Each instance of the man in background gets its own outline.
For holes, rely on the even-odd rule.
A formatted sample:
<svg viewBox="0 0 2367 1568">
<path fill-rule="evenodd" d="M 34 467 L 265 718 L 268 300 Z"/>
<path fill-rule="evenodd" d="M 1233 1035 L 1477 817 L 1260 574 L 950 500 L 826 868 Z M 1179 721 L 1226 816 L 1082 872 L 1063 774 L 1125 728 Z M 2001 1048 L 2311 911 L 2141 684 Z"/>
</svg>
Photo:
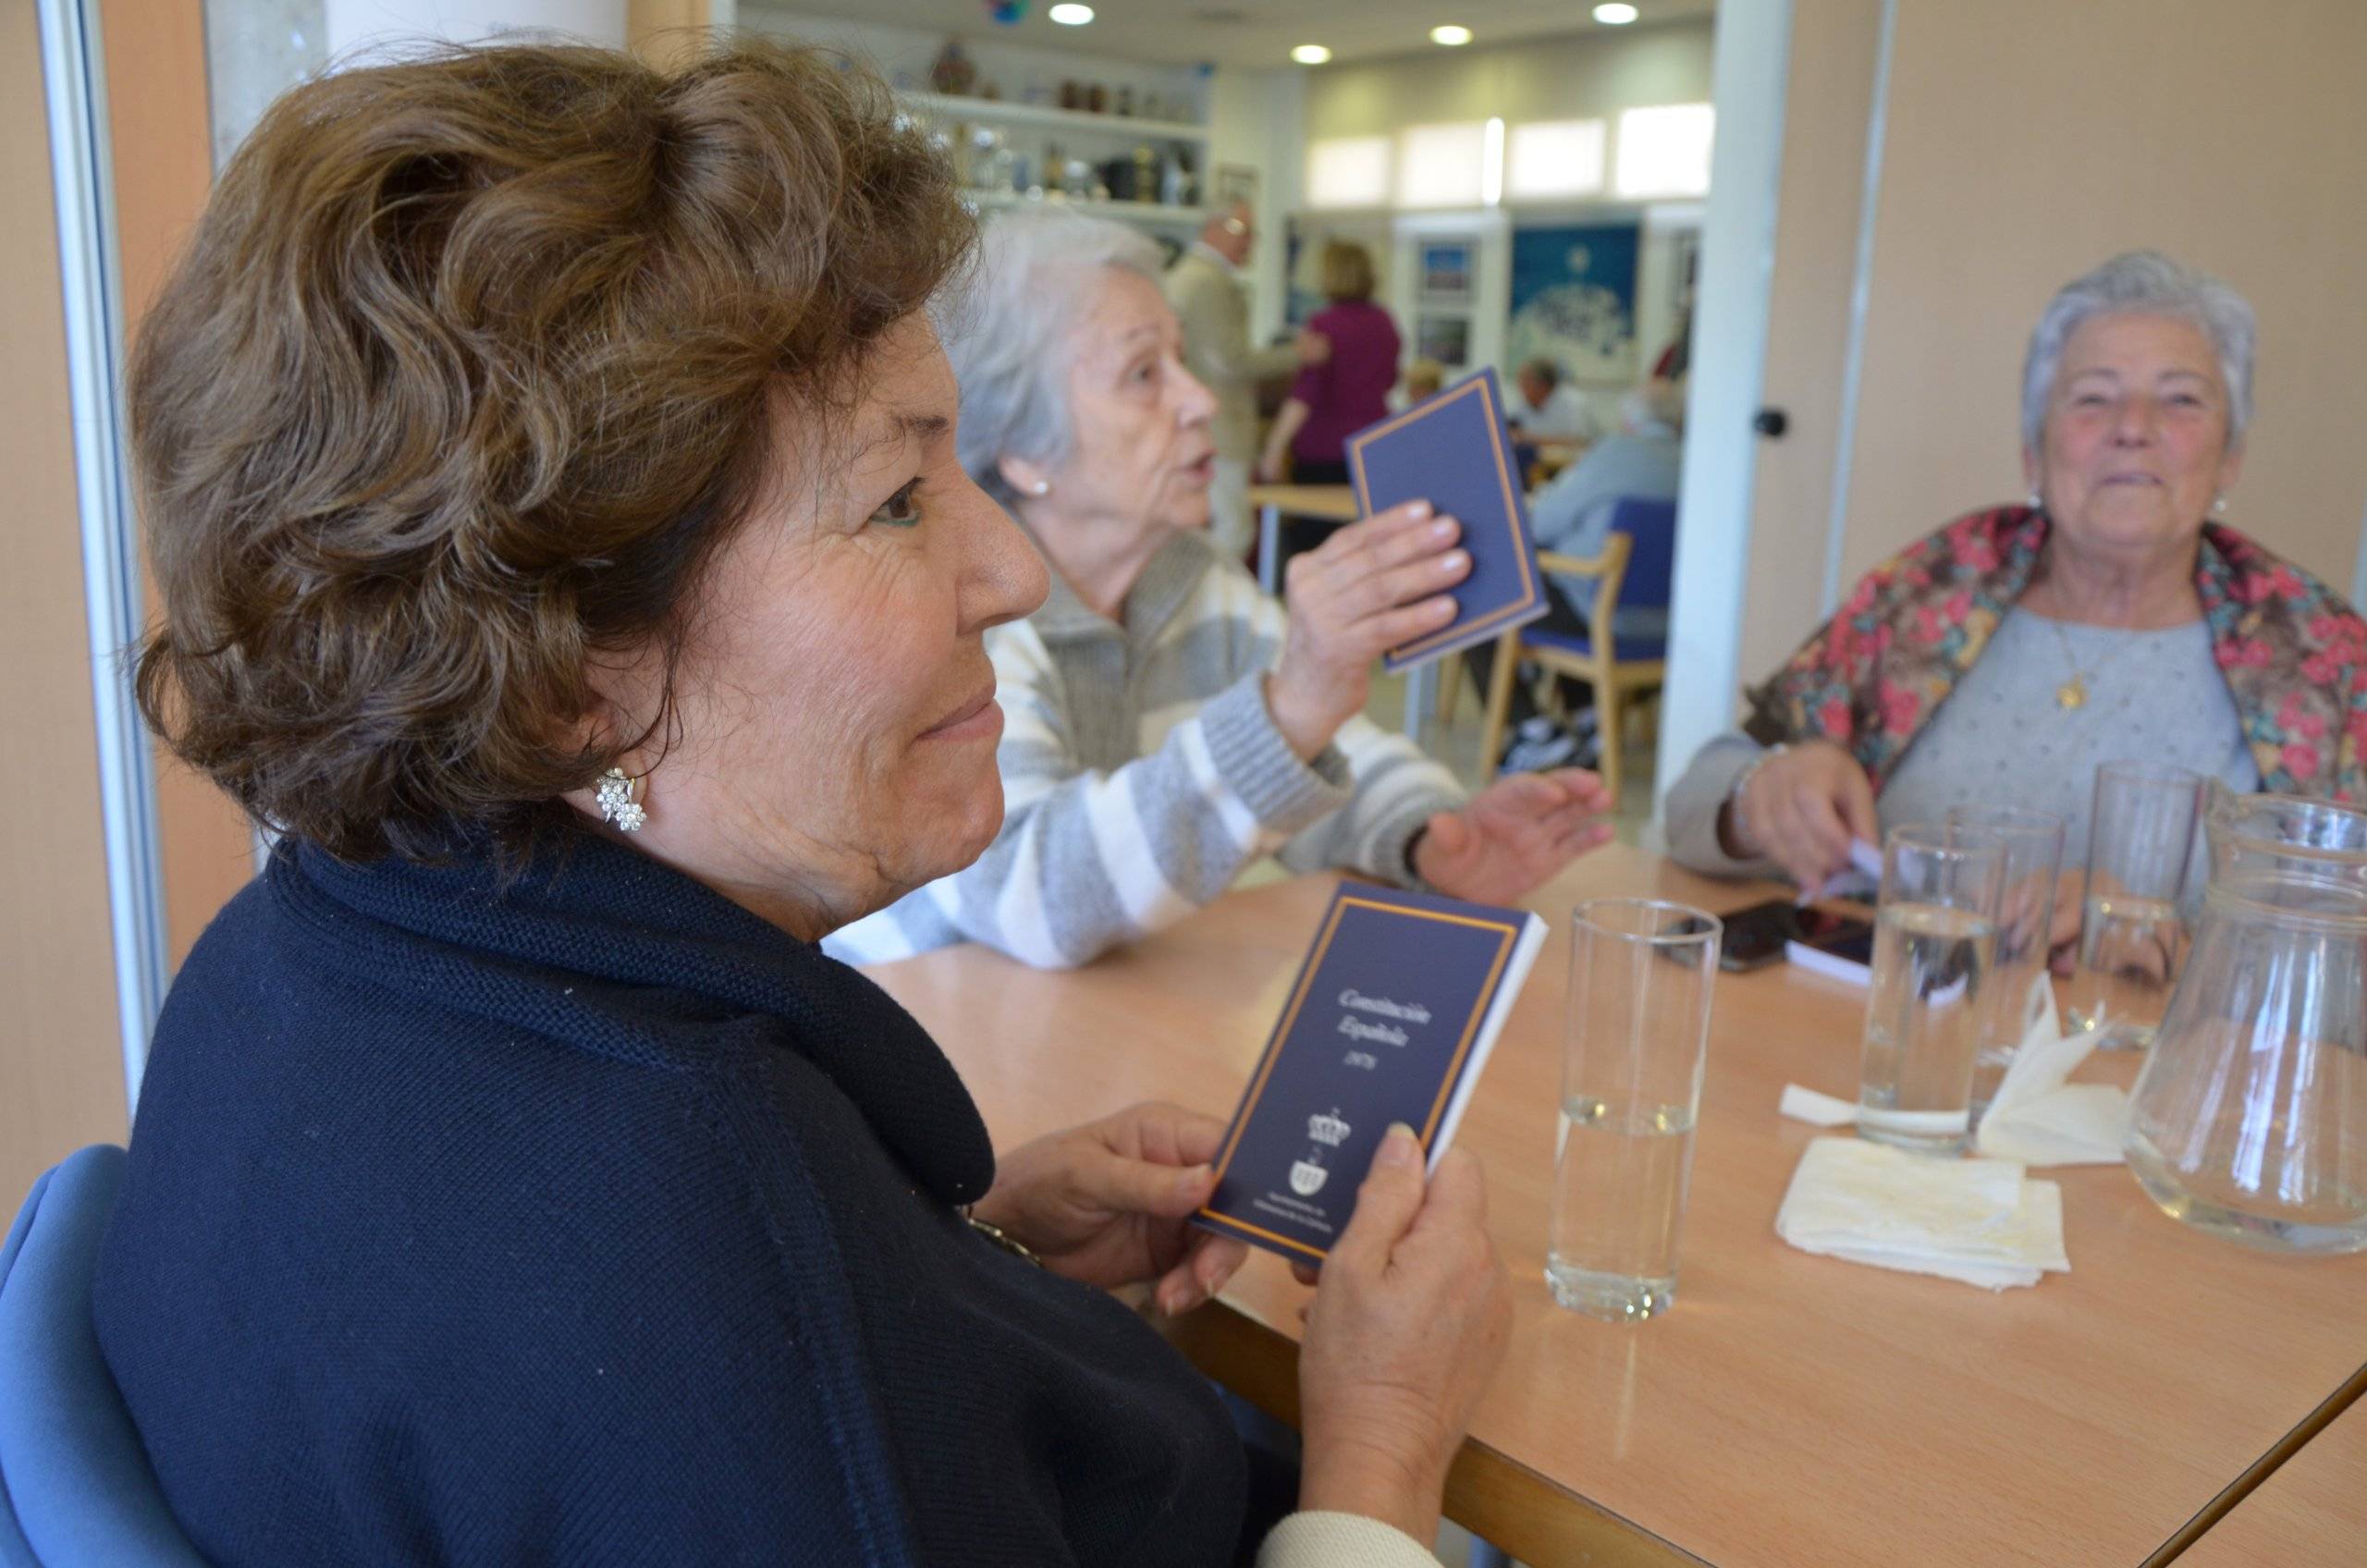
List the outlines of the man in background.
<svg viewBox="0 0 2367 1568">
<path fill-rule="evenodd" d="M 1188 368 L 1216 394 L 1219 405 L 1211 431 L 1217 454 L 1210 493 L 1212 534 L 1222 552 L 1237 559 L 1245 555 L 1257 533 L 1247 494 L 1251 468 L 1259 449 L 1256 389 L 1260 379 L 1291 374 L 1303 365 L 1319 363 L 1328 357 L 1328 345 L 1318 335 L 1302 334 L 1294 344 L 1260 349 L 1252 346 L 1240 272 L 1251 255 L 1255 236 L 1249 205 L 1237 202 L 1211 216 L 1197 238 L 1172 264 L 1165 276 L 1165 292 L 1182 325 Z"/>
<path fill-rule="evenodd" d="M 1564 381 L 1559 368 L 1551 359 L 1538 358 L 1525 362 L 1515 374 L 1516 393 L 1506 414 L 1516 436 L 1524 442 L 1593 441 L 1602 433 L 1600 423 L 1579 391 Z"/>
</svg>

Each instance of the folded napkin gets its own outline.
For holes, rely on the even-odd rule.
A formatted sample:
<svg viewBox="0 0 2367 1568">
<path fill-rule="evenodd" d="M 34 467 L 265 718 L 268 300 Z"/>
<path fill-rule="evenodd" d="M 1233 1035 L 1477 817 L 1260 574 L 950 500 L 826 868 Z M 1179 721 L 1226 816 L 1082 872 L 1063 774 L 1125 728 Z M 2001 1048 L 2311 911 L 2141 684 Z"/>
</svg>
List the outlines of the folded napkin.
<svg viewBox="0 0 2367 1568">
<path fill-rule="evenodd" d="M 2036 980 L 2032 1021 L 1977 1131 L 1976 1145 L 1981 1155 L 2038 1166 L 2120 1163 L 2130 1101 L 2125 1090 L 2107 1084 L 2067 1084 L 2067 1078 L 2100 1043 L 2103 1027 L 2062 1036 L 2052 986 L 2042 974 Z"/>
<path fill-rule="evenodd" d="M 2042 974 L 2034 983 L 2030 1022 L 2022 1041 L 1977 1130 L 1976 1145 L 1981 1155 L 2031 1166 L 2120 1163 L 2129 1104 L 2128 1093 L 2113 1085 L 2067 1084 L 2068 1076 L 2100 1043 L 2103 1027 L 2063 1037 L 2052 986 Z M 1858 1105 L 1796 1084 L 1786 1084 L 1778 1106 L 1781 1115 L 1829 1129 L 1851 1125 L 1858 1119 Z"/>
<path fill-rule="evenodd" d="M 1780 1237 L 1803 1251 L 1898 1270 L 1927 1273 L 1995 1290 L 2037 1284 L 2043 1271 L 2068 1271 L 2063 1241 L 2060 1189 L 2054 1182 L 2028 1180 L 2020 1164 L 2004 1159 L 1937 1159 L 1852 1137 L 1815 1139 L 1804 1151 L 1776 1219 Z"/>
</svg>

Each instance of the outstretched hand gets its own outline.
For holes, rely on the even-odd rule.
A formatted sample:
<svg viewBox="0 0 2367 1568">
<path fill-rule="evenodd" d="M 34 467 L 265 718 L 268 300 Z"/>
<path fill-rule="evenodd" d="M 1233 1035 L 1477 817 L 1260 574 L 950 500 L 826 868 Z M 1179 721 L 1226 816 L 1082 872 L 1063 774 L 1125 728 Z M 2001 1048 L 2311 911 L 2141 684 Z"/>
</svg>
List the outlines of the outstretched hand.
<svg viewBox="0 0 2367 1568">
<path fill-rule="evenodd" d="M 1413 869 L 1430 886 L 1455 898 L 1496 905 L 1515 901 L 1544 883 L 1576 857 L 1610 840 L 1613 830 L 1601 815 L 1612 808 L 1608 792 L 1595 773 L 1576 768 L 1507 777 L 1474 796 L 1460 811 L 1433 815 L 1415 851 Z"/>
</svg>

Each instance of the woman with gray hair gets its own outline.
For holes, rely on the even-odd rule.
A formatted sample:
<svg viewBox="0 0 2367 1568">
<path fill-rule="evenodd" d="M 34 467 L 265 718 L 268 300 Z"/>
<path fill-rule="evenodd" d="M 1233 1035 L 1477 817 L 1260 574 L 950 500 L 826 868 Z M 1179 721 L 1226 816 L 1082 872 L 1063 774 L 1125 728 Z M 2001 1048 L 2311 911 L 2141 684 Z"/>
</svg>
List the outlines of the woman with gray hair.
<svg viewBox="0 0 2367 1568">
<path fill-rule="evenodd" d="M 855 962 L 885 960 L 967 937 L 1040 967 L 1072 967 L 1167 925 L 1220 894 L 1251 859 L 1271 851 L 1294 870 L 1342 868 L 1486 902 L 1515 900 L 1609 836 L 1600 780 L 1575 769 L 1504 780 L 1467 801 L 1445 768 L 1363 717 L 1373 661 L 1382 651 L 1446 622 L 1469 558 L 1453 545 L 1459 525 L 1413 502 L 1346 528 L 1289 566 L 1287 615 L 1207 540 L 1214 398 L 1184 367 L 1179 325 L 1159 288 L 1157 250 L 1131 228 L 1075 214 L 1006 217 L 986 233 L 975 287 L 948 307 L 944 334 L 962 395 L 961 463 L 1026 530 L 1053 569 L 1049 600 L 1031 619 L 987 634 L 1007 726 L 998 755 L 1007 803 L 1003 832 L 980 860 L 835 935 L 830 950 Z"/>
<path fill-rule="evenodd" d="M 2092 778 L 2100 762 L 2138 757 L 2186 767 L 2240 790 L 2266 790 L 2353 801 L 2367 799 L 2367 624 L 2331 589 L 2221 521 L 2241 467 L 2251 407 L 2254 313 L 2230 287 L 2152 251 L 2112 258 L 2056 294 L 2033 330 L 2026 360 L 2020 423 L 2028 502 L 1968 515 L 1867 573 L 1836 613 L 1748 701 L 1743 732 L 1710 741 L 1670 791 L 1666 820 L 1672 852 L 1700 871 L 1757 875 L 1779 870 L 1812 888 L 1847 866 L 1853 839 L 1878 842 L 1885 822 L 1939 818 L 1950 805 L 2009 799 L 2057 812 L 2071 825 L 2066 864 L 2084 859 Z"/>
</svg>

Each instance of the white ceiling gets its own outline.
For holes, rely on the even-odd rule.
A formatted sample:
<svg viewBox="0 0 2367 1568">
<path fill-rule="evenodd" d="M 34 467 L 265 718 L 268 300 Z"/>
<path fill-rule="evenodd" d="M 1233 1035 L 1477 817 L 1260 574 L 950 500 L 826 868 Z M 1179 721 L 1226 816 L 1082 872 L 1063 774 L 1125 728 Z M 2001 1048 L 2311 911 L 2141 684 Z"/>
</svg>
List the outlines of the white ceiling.
<svg viewBox="0 0 2367 1568">
<path fill-rule="evenodd" d="M 1243 67 L 1287 66 L 1290 47 L 1306 42 L 1326 44 L 1340 62 L 1441 51 L 1427 39 L 1432 26 L 1455 22 L 1472 29 L 1475 46 L 1598 30 L 1590 16 L 1591 0 L 1092 0 L 1097 20 L 1084 27 L 1057 26 L 1046 19 L 1051 0 L 1030 0 L 1024 20 L 1011 28 L 993 24 L 986 0 L 780 0 L 783 8 L 802 13 L 1154 62 L 1207 62 Z M 1642 15 L 1637 26 L 1710 16 L 1716 0 L 1633 0 Z"/>
</svg>

